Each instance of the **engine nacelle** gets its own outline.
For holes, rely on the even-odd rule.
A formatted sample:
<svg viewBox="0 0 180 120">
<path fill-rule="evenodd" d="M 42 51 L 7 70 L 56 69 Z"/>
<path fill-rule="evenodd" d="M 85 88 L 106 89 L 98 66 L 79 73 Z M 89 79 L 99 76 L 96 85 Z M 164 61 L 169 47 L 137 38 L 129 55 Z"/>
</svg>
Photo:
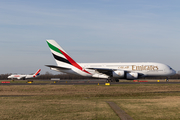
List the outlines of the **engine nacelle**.
<svg viewBox="0 0 180 120">
<path fill-rule="evenodd" d="M 118 71 L 113 71 L 112 74 L 113 77 L 121 78 L 125 78 L 124 77 L 125 72 L 124 71 L 120 71 L 116 70 Z"/>
<path fill-rule="evenodd" d="M 137 79 L 138 77 L 138 73 L 132 72 L 128 73 L 126 73 L 126 79 L 131 80 Z"/>
</svg>

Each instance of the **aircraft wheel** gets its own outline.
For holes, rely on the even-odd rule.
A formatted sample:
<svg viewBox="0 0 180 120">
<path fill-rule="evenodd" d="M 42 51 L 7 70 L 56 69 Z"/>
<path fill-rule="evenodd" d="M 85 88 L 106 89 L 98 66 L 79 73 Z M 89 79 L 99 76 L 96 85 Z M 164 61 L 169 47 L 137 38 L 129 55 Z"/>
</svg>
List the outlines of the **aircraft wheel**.
<svg viewBox="0 0 180 120">
<path fill-rule="evenodd" d="M 109 78 L 109 80 L 108 78 L 106 82 L 109 83 L 107 82 L 112 82 L 112 79 Z"/>
<path fill-rule="evenodd" d="M 119 82 L 119 79 L 114 80 L 117 82 Z"/>
</svg>

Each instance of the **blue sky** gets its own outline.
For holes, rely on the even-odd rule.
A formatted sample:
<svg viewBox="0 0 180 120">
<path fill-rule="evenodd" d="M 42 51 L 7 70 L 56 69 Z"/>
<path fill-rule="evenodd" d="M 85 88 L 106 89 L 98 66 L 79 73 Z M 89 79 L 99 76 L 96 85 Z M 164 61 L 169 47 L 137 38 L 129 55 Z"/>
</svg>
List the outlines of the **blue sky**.
<svg viewBox="0 0 180 120">
<path fill-rule="evenodd" d="M 0 52 L 1 56 L 0 63 L 0 74 L 11 73 L 32 73 L 41 68 L 43 74 L 47 71 L 55 74 L 59 72 L 53 72 L 44 66 L 48 64 L 56 64 L 46 43 L 46 39 L 55 39 L 75 61 L 80 62 L 158 62 L 167 64 L 176 70 L 180 70 L 180 66 L 179 63 L 180 59 L 179 55 L 180 51 L 179 47 L 180 41 L 180 6 L 179 8 L 180 1 L 176 0 L 168 1 L 170 0 L 153 0 L 149 1 L 141 0 L 68 0 L 55 0 L 51 1 L 47 0 L 33 0 L 29 1 L 19 0 L 0 0 Z"/>
</svg>

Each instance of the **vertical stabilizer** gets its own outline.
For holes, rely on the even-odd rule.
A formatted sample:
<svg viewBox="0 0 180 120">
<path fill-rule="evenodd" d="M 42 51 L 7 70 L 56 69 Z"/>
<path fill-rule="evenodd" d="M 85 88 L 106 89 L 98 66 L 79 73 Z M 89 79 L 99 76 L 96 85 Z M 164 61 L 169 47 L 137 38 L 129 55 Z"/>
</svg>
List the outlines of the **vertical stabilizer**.
<svg viewBox="0 0 180 120">
<path fill-rule="evenodd" d="M 72 66 L 70 62 L 65 56 L 66 54 L 68 56 L 66 52 L 59 46 L 55 40 L 47 40 L 47 43 L 51 51 L 56 62 L 58 66 L 64 67 L 71 68 Z"/>
<path fill-rule="evenodd" d="M 58 66 L 66 68 L 75 68 L 80 70 L 86 73 L 91 74 L 85 70 L 77 63 L 60 47 L 55 40 L 47 40 L 47 43 L 53 55 Z"/>
<path fill-rule="evenodd" d="M 40 73 L 41 69 L 37 69 L 39 70 L 32 76 L 34 77 L 38 76 Z"/>
</svg>

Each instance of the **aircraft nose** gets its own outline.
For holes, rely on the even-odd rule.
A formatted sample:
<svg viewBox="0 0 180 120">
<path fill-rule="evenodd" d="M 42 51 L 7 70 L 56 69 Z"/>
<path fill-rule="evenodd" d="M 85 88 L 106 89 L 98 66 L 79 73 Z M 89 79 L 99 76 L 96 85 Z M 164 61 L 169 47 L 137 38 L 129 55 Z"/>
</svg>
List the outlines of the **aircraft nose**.
<svg viewBox="0 0 180 120">
<path fill-rule="evenodd" d="M 176 72 L 173 68 L 172 70 L 172 75 L 175 75 L 176 73 Z"/>
</svg>

